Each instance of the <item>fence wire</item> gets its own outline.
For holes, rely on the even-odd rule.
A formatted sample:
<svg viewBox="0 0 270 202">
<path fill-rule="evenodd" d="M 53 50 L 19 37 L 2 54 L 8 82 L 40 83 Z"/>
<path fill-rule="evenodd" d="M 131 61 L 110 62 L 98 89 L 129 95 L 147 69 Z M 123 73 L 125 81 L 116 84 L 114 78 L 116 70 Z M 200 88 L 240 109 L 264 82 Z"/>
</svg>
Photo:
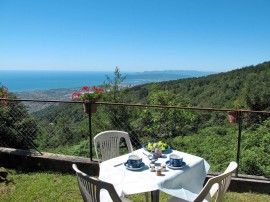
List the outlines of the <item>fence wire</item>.
<svg viewBox="0 0 270 202">
<path fill-rule="evenodd" d="M 94 148 L 90 148 L 90 133 L 92 136 L 92 142 L 94 136 L 101 132 L 108 130 L 116 130 L 125 131 L 129 133 L 133 147 L 137 149 L 150 142 L 155 142 L 162 141 L 168 144 L 171 148 L 203 157 L 211 164 L 211 170 L 219 172 L 225 168 L 230 161 L 235 161 L 237 157 L 239 130 L 239 124 L 229 122 L 226 111 L 196 110 L 173 108 L 152 107 L 146 106 L 113 105 L 101 103 L 97 104 L 97 111 L 91 114 L 91 131 L 89 131 L 89 115 L 83 112 L 82 103 L 77 102 L 23 101 L 14 101 L 10 100 L 7 104 L 0 104 L 0 146 L 22 149 L 27 149 L 35 151 L 86 157 L 90 157 L 91 149 L 95 159 Z M 242 146 L 240 162 L 240 172 L 248 174 L 270 176 L 270 150 L 269 146 L 264 147 L 265 152 L 260 150 L 260 145 L 255 139 L 260 137 L 265 141 L 261 144 L 270 144 L 270 122 L 267 118 L 270 116 L 266 114 L 245 113 L 243 117 L 242 138 Z M 252 124 L 255 115 L 258 125 Z M 265 127 L 259 126 L 266 121 Z"/>
</svg>

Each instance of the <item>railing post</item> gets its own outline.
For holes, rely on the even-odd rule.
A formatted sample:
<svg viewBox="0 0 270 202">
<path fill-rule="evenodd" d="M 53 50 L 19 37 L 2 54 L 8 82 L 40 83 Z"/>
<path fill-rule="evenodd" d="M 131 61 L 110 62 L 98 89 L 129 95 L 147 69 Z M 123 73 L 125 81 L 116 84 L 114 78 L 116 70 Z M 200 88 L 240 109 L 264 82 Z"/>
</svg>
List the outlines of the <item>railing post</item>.
<svg viewBox="0 0 270 202">
<path fill-rule="evenodd" d="M 241 141 L 242 124 L 242 111 L 237 111 L 238 127 L 238 139 L 237 154 L 236 161 L 238 165 L 237 170 L 236 168 L 235 176 L 238 177 L 238 172 L 240 157 Z"/>
<path fill-rule="evenodd" d="M 89 122 L 88 120 L 89 128 L 89 139 L 90 143 L 89 141 L 90 145 L 90 158 L 91 162 L 93 160 L 92 147 L 92 116 L 91 107 L 92 103 L 90 101 L 89 103 L 90 107 L 88 109 L 88 113 L 89 117 L 88 115 L 89 119 L 88 117 Z"/>
</svg>

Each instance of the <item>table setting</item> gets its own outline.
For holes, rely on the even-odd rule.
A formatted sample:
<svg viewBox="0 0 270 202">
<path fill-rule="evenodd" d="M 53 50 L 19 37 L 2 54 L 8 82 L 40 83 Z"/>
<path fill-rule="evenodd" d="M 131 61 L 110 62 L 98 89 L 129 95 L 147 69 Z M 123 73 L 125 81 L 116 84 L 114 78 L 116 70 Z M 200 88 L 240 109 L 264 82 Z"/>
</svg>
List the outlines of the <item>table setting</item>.
<svg viewBox="0 0 270 202">
<path fill-rule="evenodd" d="M 142 145 L 142 149 L 140 149 L 141 153 L 135 152 L 132 153 L 126 156 L 126 160 L 120 163 L 115 164 L 114 167 L 122 166 L 123 165 L 127 170 L 131 171 L 135 171 L 148 170 L 152 172 L 157 172 L 157 176 L 161 176 L 161 172 L 165 172 L 169 170 L 169 169 L 174 170 L 179 170 L 184 168 L 187 164 L 179 154 L 175 154 L 169 145 L 166 144 L 161 141 L 157 142 L 159 143 L 147 143 Z"/>
<path fill-rule="evenodd" d="M 148 154 L 147 155 L 144 151 L 143 154 L 146 155 L 151 162 L 150 163 L 150 171 L 154 171 L 155 163 L 159 158 L 167 158 L 166 162 L 161 165 L 162 168 L 161 171 L 166 171 L 166 167 L 168 167 L 170 169 L 181 169 L 185 167 L 186 165 L 186 163 L 184 162 L 182 157 L 176 154 L 169 154 L 173 152 L 173 151 L 169 145 L 161 141 L 154 143 L 150 142 L 142 145 L 142 148 L 146 151 L 150 153 Z"/>
<path fill-rule="evenodd" d="M 166 148 L 163 147 L 161 154 L 158 154 L 159 151 L 155 149 L 147 149 L 148 142 L 141 147 L 143 148 L 136 150 L 131 153 L 120 156 L 109 160 L 103 161 L 100 165 L 100 172 L 99 179 L 105 181 L 109 182 L 122 189 L 121 192 L 123 196 L 126 195 L 147 192 L 151 192 L 157 195 L 159 190 L 163 191 L 174 196 L 185 198 L 192 195 L 191 193 L 195 193 L 201 189 L 207 173 L 210 167 L 206 161 L 200 157 L 196 156 L 172 149 L 168 144 Z M 181 189 L 181 191 L 177 190 Z"/>
</svg>

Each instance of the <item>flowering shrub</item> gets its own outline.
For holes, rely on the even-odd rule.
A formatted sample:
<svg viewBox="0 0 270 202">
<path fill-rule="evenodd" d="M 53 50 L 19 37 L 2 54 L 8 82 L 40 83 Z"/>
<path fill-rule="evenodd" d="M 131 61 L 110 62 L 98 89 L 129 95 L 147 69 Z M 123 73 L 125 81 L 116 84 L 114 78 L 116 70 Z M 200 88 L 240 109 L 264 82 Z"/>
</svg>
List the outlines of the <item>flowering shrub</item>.
<svg viewBox="0 0 270 202">
<path fill-rule="evenodd" d="M 104 89 L 100 87 L 94 86 L 90 87 L 86 86 L 83 86 L 82 89 L 83 92 L 74 92 L 71 97 L 73 98 L 71 99 L 75 101 L 80 100 L 96 100 L 101 98 L 102 96 L 103 91 L 104 93 Z"/>
<path fill-rule="evenodd" d="M 1 85 L 1 82 L 0 84 L 0 98 L 7 98 L 8 92 L 8 88 L 5 86 Z M 1 100 L 1 104 L 7 105 L 8 103 L 8 101 L 6 100 Z"/>
</svg>

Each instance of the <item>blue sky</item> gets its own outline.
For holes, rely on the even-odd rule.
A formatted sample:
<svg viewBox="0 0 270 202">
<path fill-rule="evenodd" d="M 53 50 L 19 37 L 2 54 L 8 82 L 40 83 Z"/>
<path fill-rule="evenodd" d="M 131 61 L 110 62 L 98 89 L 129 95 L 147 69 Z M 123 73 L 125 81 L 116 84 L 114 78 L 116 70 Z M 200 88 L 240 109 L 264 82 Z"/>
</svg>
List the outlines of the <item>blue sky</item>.
<svg viewBox="0 0 270 202">
<path fill-rule="evenodd" d="M 17 70 L 78 70 L 101 71 L 113 71 L 116 65 L 121 71 L 180 70 L 227 71 L 249 65 L 255 65 L 270 59 L 270 0 L 264 0 L 245 1 L 237 0 L 129 0 L 0 0 L 0 70 L 12 69 Z"/>
</svg>

